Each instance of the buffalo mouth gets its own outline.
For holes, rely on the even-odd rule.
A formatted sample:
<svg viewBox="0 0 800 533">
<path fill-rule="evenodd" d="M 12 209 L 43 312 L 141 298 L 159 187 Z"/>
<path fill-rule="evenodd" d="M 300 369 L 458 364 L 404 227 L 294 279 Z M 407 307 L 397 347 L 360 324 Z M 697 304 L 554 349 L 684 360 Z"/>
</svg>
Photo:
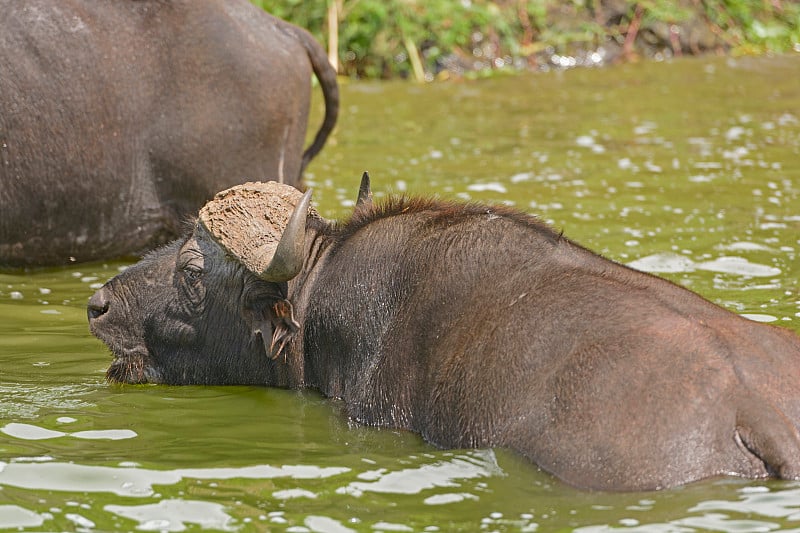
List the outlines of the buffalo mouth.
<svg viewBox="0 0 800 533">
<path fill-rule="evenodd" d="M 124 343 L 120 341 L 114 330 L 102 327 L 102 316 L 92 318 L 90 312 L 90 332 L 108 347 L 114 358 L 106 373 L 106 380 L 112 383 L 140 384 L 149 383 L 162 383 L 160 372 L 153 366 L 152 359 L 148 349 L 141 343 L 136 341 Z"/>
<path fill-rule="evenodd" d="M 114 357 L 114 359 L 106 372 L 106 380 L 112 383 L 137 384 L 154 383 L 161 383 L 162 381 L 160 372 L 152 365 L 151 358 L 147 350 L 142 348 L 126 349 L 122 349 L 109 344 L 109 347 Z"/>
<path fill-rule="evenodd" d="M 145 358 L 140 356 L 130 356 L 116 357 L 106 372 L 106 379 L 112 383 L 138 384 L 153 383 L 162 383 L 160 374 L 156 369 L 149 365 Z"/>
</svg>

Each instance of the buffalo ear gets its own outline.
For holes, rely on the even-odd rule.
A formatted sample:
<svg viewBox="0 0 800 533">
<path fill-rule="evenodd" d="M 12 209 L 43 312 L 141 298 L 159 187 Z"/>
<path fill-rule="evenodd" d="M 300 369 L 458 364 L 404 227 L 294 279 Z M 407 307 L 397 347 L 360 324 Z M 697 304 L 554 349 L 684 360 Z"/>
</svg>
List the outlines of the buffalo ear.
<svg viewBox="0 0 800 533">
<path fill-rule="evenodd" d="M 299 328 L 299 324 L 294 318 L 292 305 L 287 299 L 274 300 L 271 304 L 264 305 L 249 309 L 245 313 L 253 334 L 261 336 L 265 352 L 273 360 L 277 359 Z M 286 354 L 284 354 L 284 362 L 286 359 Z"/>
<path fill-rule="evenodd" d="M 269 346 L 269 341 L 266 339 L 271 339 L 273 335 L 273 329 L 272 322 L 269 315 L 268 307 L 264 306 L 260 306 L 257 308 L 246 309 L 244 313 L 245 318 L 254 336 L 260 336 L 264 347 L 265 353 L 270 355 Z"/>
<path fill-rule="evenodd" d="M 299 323 L 294 319 L 292 304 L 287 300 L 283 299 L 275 302 L 272 307 L 272 315 L 273 333 L 271 341 L 269 353 L 272 359 L 276 359 L 283 351 L 287 344 L 293 337 L 300 327 Z M 284 354 L 284 362 L 286 359 L 286 354 Z"/>
</svg>

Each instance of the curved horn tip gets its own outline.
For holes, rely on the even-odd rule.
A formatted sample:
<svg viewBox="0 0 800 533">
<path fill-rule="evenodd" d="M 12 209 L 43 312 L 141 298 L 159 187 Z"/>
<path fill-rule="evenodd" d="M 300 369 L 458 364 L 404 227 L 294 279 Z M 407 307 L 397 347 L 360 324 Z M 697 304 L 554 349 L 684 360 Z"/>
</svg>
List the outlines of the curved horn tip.
<svg viewBox="0 0 800 533">
<path fill-rule="evenodd" d="M 287 228 L 297 216 L 298 219 L 302 216 L 297 212 L 301 211 L 303 212 L 302 217 L 303 219 L 307 216 L 311 198 L 312 197 L 313 189 L 309 188 L 303 194 L 299 201 L 296 203 L 288 223 L 287 224 Z"/>
<path fill-rule="evenodd" d="M 274 256 L 267 267 L 258 276 L 265 281 L 276 282 L 286 282 L 299 274 L 303 267 L 305 250 L 305 239 L 306 223 L 313 189 L 308 189 L 296 205 L 290 217 L 286 227 L 276 248 Z"/>
</svg>

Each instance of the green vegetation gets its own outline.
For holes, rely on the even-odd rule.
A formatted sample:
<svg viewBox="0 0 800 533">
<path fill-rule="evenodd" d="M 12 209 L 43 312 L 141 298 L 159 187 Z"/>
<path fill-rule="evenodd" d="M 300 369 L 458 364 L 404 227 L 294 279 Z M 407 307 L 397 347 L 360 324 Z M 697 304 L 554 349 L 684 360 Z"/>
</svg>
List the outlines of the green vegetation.
<svg viewBox="0 0 800 533">
<path fill-rule="evenodd" d="M 336 48 L 339 72 L 347 76 L 374 78 L 413 77 L 420 80 L 459 74 L 474 75 L 490 71 L 527 68 L 542 69 L 635 60 L 641 57 L 663 58 L 676 55 L 721 52 L 733 54 L 800 51 L 800 2 L 794 0 L 387 0 L 251 0 L 271 13 L 310 30 L 328 49 Z"/>
</svg>

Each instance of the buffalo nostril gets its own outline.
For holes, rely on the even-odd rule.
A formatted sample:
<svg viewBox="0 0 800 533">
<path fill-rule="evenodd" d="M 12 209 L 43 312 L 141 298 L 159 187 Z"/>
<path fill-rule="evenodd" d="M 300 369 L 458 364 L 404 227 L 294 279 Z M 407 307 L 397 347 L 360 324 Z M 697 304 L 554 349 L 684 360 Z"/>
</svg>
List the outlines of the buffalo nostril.
<svg viewBox="0 0 800 533">
<path fill-rule="evenodd" d="M 89 320 L 94 320 L 107 313 L 109 309 L 109 300 L 105 296 L 102 289 L 94 294 L 90 299 L 87 305 L 87 314 Z"/>
<path fill-rule="evenodd" d="M 107 301 L 101 305 L 89 304 L 87 307 L 87 312 L 89 320 L 94 320 L 107 313 L 109 306 Z"/>
</svg>

